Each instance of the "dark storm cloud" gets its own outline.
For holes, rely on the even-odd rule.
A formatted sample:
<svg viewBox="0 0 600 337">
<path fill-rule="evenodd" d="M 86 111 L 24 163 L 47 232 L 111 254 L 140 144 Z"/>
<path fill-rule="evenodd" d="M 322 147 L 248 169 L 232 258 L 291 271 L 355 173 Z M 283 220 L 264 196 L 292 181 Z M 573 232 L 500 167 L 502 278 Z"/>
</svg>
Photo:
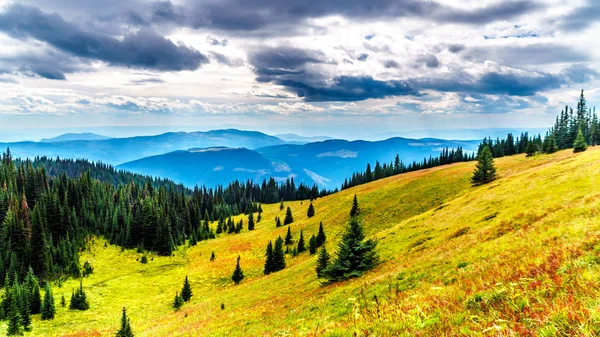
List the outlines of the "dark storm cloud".
<svg viewBox="0 0 600 337">
<path fill-rule="evenodd" d="M 57 80 L 62 80 L 66 79 L 66 74 L 73 73 L 79 71 L 85 71 L 88 66 L 85 62 L 65 54 L 53 51 L 48 51 L 43 54 L 22 54 L 11 57 L 0 58 L 0 63 L 7 65 L 11 72 L 18 73 L 28 76 L 36 76 L 48 79 Z"/>
<path fill-rule="evenodd" d="M 191 1 L 183 5 L 174 5 L 168 0 L 154 3 L 151 7 L 149 17 L 156 22 L 170 22 L 194 28 L 209 28 L 234 31 L 254 32 L 274 26 L 288 26 L 287 30 L 270 30 L 270 34 L 274 35 L 294 33 L 297 25 L 306 24 L 307 19 L 336 15 L 362 20 L 385 18 L 416 17 L 437 22 L 447 22 L 479 25 L 500 20 L 508 20 L 541 8 L 539 3 L 529 0 L 519 0 L 496 3 L 487 7 L 468 10 L 448 6 L 432 1 L 404 0 L 346 0 L 316 1 L 292 0 L 288 1 L 270 0 L 247 1 L 243 0 L 226 0 L 195 3 Z"/>
<path fill-rule="evenodd" d="M 560 27 L 566 30 L 571 31 L 580 31 L 585 29 L 594 24 L 598 23 L 600 20 L 600 1 L 596 0 L 588 0 L 585 5 L 576 9 L 570 13 L 563 17 Z"/>
<path fill-rule="evenodd" d="M 403 81 L 380 81 L 368 76 L 341 76 L 332 79 L 326 86 L 313 86 L 293 80 L 279 79 L 272 81 L 275 83 L 286 87 L 287 91 L 295 93 L 298 96 L 309 102 L 330 101 L 359 101 L 373 98 L 377 99 L 395 96 L 415 95 L 418 96 L 419 94 L 410 83 Z"/>
<path fill-rule="evenodd" d="M 321 51 L 301 49 L 292 47 L 269 47 L 253 51 L 249 53 L 248 59 L 253 68 L 259 82 L 268 82 L 286 76 L 294 76 L 304 74 L 308 65 L 313 64 L 319 64 L 330 63 Z"/>
<path fill-rule="evenodd" d="M 176 44 L 150 29 L 146 28 L 141 29 L 135 33 L 127 34 L 121 41 L 111 36 L 83 30 L 78 26 L 64 20 L 59 14 L 49 14 L 34 7 L 14 4 L 6 7 L 4 12 L 0 13 L 0 30 L 15 38 L 24 40 L 30 38 L 45 42 L 57 49 L 78 57 L 103 61 L 115 66 L 119 66 L 167 71 L 195 70 L 208 61 L 207 57 L 198 51 L 182 44 Z"/>
</svg>

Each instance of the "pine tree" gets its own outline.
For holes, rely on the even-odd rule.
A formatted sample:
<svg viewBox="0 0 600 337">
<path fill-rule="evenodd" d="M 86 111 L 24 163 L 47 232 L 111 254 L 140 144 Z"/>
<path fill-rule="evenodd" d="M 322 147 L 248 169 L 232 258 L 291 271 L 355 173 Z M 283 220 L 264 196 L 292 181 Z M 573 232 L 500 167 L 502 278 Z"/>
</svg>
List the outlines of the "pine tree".
<svg viewBox="0 0 600 337">
<path fill-rule="evenodd" d="M 284 225 L 288 225 L 292 223 L 293 223 L 294 220 L 292 214 L 290 207 L 288 206 L 286 211 L 286 215 L 284 221 Z"/>
<path fill-rule="evenodd" d="M 473 184 L 485 184 L 492 181 L 496 178 L 496 169 L 494 165 L 494 161 L 490 150 L 488 146 L 484 145 L 481 150 L 478 156 L 478 162 L 475 170 L 473 174 L 472 180 Z"/>
<path fill-rule="evenodd" d="M 269 241 L 269 242 L 266 249 L 266 254 L 265 252 L 266 259 L 264 267 L 264 274 L 266 275 L 270 274 L 273 270 L 273 263 L 274 265 L 273 256 L 273 246 L 271 241 Z"/>
<path fill-rule="evenodd" d="M 179 311 L 184 304 L 185 302 L 178 292 L 177 292 L 172 304 L 173 308 L 177 311 Z"/>
<path fill-rule="evenodd" d="M 83 289 L 82 285 L 82 281 L 80 281 L 80 285 L 79 289 L 76 289 L 72 294 L 69 308 L 72 310 L 85 310 L 89 309 L 89 305 L 85 291 Z"/>
<path fill-rule="evenodd" d="M 582 152 L 586 150 L 587 148 L 587 144 L 583 135 L 581 128 L 578 131 L 577 136 L 573 144 L 573 148 L 575 153 Z"/>
<path fill-rule="evenodd" d="M 352 218 L 347 227 L 341 241 L 338 245 L 338 249 L 335 260 L 332 264 L 328 266 L 325 272 L 327 279 L 332 282 L 344 280 L 350 278 L 359 276 L 366 271 L 374 267 L 378 262 L 378 255 L 375 250 L 377 242 L 371 239 L 365 240 L 365 234 L 362 226 L 356 218 Z"/>
<path fill-rule="evenodd" d="M 298 239 L 297 251 L 298 253 L 302 253 L 302 252 L 306 251 L 304 239 L 303 234 L 303 230 L 301 230 L 299 240 Z"/>
<path fill-rule="evenodd" d="M 21 317 L 21 322 L 22 326 L 25 331 L 31 331 L 31 324 L 32 322 L 30 310 L 30 306 L 29 291 L 26 287 L 21 287 L 16 280 L 14 286 L 14 292 L 16 296 L 18 307 L 19 312 Z"/>
<path fill-rule="evenodd" d="M 284 205 L 283 200 L 280 202 L 279 210 L 280 208 L 280 211 L 284 209 Z"/>
<path fill-rule="evenodd" d="M 319 229 L 316 239 L 317 248 L 323 245 L 326 241 L 326 235 L 325 235 L 322 222 L 320 222 Z"/>
<path fill-rule="evenodd" d="M 354 217 L 359 215 L 360 211 L 360 209 L 357 198 L 357 197 L 356 193 L 354 196 L 353 203 L 350 213 L 350 217 Z"/>
<path fill-rule="evenodd" d="M 273 252 L 273 265 L 272 270 L 273 272 L 282 270 L 284 269 L 286 265 L 285 260 L 285 254 L 283 248 L 283 240 L 281 237 L 277 237 L 279 238 L 275 241 L 275 244 Z"/>
<path fill-rule="evenodd" d="M 526 149 L 526 155 L 527 157 L 534 156 L 538 150 L 537 147 L 533 141 L 530 141 Z"/>
<path fill-rule="evenodd" d="M 291 227 L 292 226 L 288 227 L 287 233 L 285 239 L 285 245 L 291 245 L 293 243 L 293 239 L 291 231 Z"/>
<path fill-rule="evenodd" d="M 318 258 L 317 261 L 316 272 L 318 277 L 321 278 L 325 277 L 325 272 L 329 264 L 330 256 L 327 251 L 324 245 L 319 252 Z"/>
<path fill-rule="evenodd" d="M 42 305 L 41 314 L 41 319 L 44 320 L 50 320 L 54 319 L 55 315 L 55 306 L 51 288 L 49 283 L 46 283 L 45 289 L 44 300 Z M 64 296 L 62 298 L 64 301 Z"/>
<path fill-rule="evenodd" d="M 122 313 L 121 324 L 120 329 L 116 332 L 116 337 L 134 337 L 134 335 L 131 328 L 130 321 L 127 316 L 125 307 L 123 307 Z"/>
<path fill-rule="evenodd" d="M 282 225 L 282 224 L 279 217 L 277 217 L 275 218 L 276 222 L 276 227 L 281 227 Z"/>
<path fill-rule="evenodd" d="M 63 308 L 66 307 L 66 299 L 63 294 L 61 297 L 61 305 Z"/>
<path fill-rule="evenodd" d="M 254 220 L 253 213 L 250 213 L 248 217 L 248 230 L 250 231 L 254 230 L 255 225 Z"/>
<path fill-rule="evenodd" d="M 312 202 L 311 202 L 308 208 L 307 213 L 307 217 L 309 217 L 309 218 L 314 216 L 315 212 L 315 210 L 313 206 Z"/>
<path fill-rule="evenodd" d="M 238 255 L 236 266 L 236 267 L 232 275 L 232 280 L 233 280 L 235 284 L 239 284 L 244 278 L 244 275 L 242 270 L 240 266 L 240 256 Z"/>
<path fill-rule="evenodd" d="M 312 255 L 316 253 L 317 247 L 317 243 L 315 235 L 313 234 L 309 240 L 309 253 Z"/>
<path fill-rule="evenodd" d="M 185 302 L 189 302 L 191 298 L 193 295 L 190 283 L 189 284 L 188 276 L 186 276 L 184 282 L 181 292 L 181 296 L 184 301 Z"/>
<path fill-rule="evenodd" d="M 14 292 L 8 288 L 6 289 L 9 300 L 7 311 L 6 315 L 8 320 L 7 336 L 14 336 L 23 335 L 22 319 L 19 312 L 17 303 L 16 294 L 12 293 Z M 9 291 L 12 294 L 8 294 Z"/>
<path fill-rule="evenodd" d="M 215 254 L 215 253 L 213 250 L 211 253 L 210 261 L 214 261 L 216 257 Z"/>
</svg>

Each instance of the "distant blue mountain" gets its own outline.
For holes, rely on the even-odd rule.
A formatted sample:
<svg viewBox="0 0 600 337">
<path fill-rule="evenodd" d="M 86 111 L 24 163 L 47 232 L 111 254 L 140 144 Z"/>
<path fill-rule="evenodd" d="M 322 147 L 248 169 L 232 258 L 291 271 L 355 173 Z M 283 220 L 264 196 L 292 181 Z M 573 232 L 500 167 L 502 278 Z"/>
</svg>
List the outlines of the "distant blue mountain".
<svg viewBox="0 0 600 337">
<path fill-rule="evenodd" d="M 176 151 L 160 155 L 148 157 L 119 165 L 117 168 L 137 173 L 168 178 L 188 186 L 201 185 L 213 186 L 218 185 L 225 185 L 235 180 L 245 181 L 249 179 L 259 181 L 273 177 L 279 180 L 284 180 L 292 176 L 291 168 L 283 163 L 278 163 L 267 158 L 257 152 L 243 148 L 214 147 L 201 149 L 191 149 L 187 151 Z"/>
<path fill-rule="evenodd" d="M 87 140 L 104 140 L 113 138 L 93 133 L 66 133 L 56 137 L 50 138 L 44 138 L 39 141 L 42 142 L 57 142 L 66 141 Z"/>
<path fill-rule="evenodd" d="M 253 149 L 260 147 L 285 144 L 286 142 L 278 138 L 258 132 L 229 129 L 204 132 L 174 132 L 151 136 L 145 136 L 125 138 L 116 138 L 101 140 L 79 140 L 44 142 L 24 142 L 0 143 L 1 148 L 9 147 L 14 155 L 20 158 L 42 156 L 68 158 L 85 158 L 91 161 L 100 161 L 115 165 L 146 157 L 162 154 L 179 150 L 186 150 L 192 148 L 202 148 L 220 146 L 237 148 L 242 147 Z"/>
<path fill-rule="evenodd" d="M 211 186 L 227 183 L 234 180 L 248 180 L 260 181 L 271 176 L 279 180 L 294 176 L 296 183 L 318 184 L 322 188 L 334 189 L 341 186 L 345 178 L 350 177 L 354 172 L 364 170 L 367 163 L 373 164 L 377 161 L 388 163 L 392 161 L 397 154 L 406 163 L 432 156 L 438 156 L 443 147 L 456 148 L 460 146 L 467 151 L 475 151 L 480 141 L 458 141 L 434 139 L 420 139 L 392 138 L 387 140 L 373 142 L 363 141 L 330 140 L 299 145 L 287 144 L 264 147 L 253 150 L 245 149 L 215 148 L 178 151 L 133 161 L 117 166 L 119 168 L 139 173 L 170 178 L 187 185 L 204 184 Z"/>
</svg>

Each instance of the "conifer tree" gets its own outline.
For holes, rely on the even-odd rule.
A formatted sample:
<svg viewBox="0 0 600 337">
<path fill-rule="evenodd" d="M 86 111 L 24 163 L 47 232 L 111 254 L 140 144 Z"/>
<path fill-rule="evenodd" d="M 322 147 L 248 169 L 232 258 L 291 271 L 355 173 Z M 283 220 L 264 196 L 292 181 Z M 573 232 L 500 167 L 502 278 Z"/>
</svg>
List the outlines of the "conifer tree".
<svg viewBox="0 0 600 337">
<path fill-rule="evenodd" d="M 312 255 L 316 253 L 317 247 L 316 238 L 314 234 L 313 234 L 309 240 L 309 253 Z"/>
<path fill-rule="evenodd" d="M 360 209 L 357 198 L 357 197 L 356 193 L 354 196 L 353 203 L 350 213 L 350 217 L 354 217 L 359 215 L 360 211 Z"/>
<path fill-rule="evenodd" d="M 284 225 L 288 225 L 294 222 L 293 216 L 290 207 L 288 206 L 286 211 L 286 215 L 284 221 Z"/>
<path fill-rule="evenodd" d="M 573 144 L 573 148 L 575 153 L 585 151 L 587 148 L 587 144 L 583 135 L 581 128 L 579 128 L 576 139 L 575 140 Z"/>
<path fill-rule="evenodd" d="M 269 242 L 266 249 L 266 254 L 265 252 L 266 259 L 264 267 L 264 274 L 266 275 L 270 274 L 273 270 L 273 263 L 274 265 L 273 256 L 273 246 L 271 241 L 269 241 Z"/>
<path fill-rule="evenodd" d="M 473 174 L 472 180 L 473 184 L 485 184 L 490 182 L 496 179 L 496 169 L 494 165 L 494 162 L 491 151 L 487 145 L 483 145 L 481 150 L 478 156 L 478 163 L 476 164 L 476 168 Z"/>
<path fill-rule="evenodd" d="M 179 311 L 184 304 L 185 302 L 178 292 L 176 292 L 176 295 L 174 299 L 172 304 L 173 308 L 177 311 Z"/>
<path fill-rule="evenodd" d="M 80 287 L 73 292 L 71 298 L 70 305 L 69 309 L 74 310 L 85 310 L 89 309 L 89 302 L 87 301 L 87 297 L 85 292 L 83 289 L 82 285 L 82 281 L 80 281 Z"/>
<path fill-rule="evenodd" d="M 279 207 L 280 211 L 284 209 L 284 205 L 283 200 L 281 200 L 280 205 Z"/>
<path fill-rule="evenodd" d="M 285 254 L 283 248 L 283 240 L 281 237 L 277 237 L 279 238 L 275 241 L 275 244 L 273 252 L 273 265 L 272 270 L 273 272 L 282 270 L 284 269 L 286 265 L 285 260 Z"/>
<path fill-rule="evenodd" d="M 61 297 L 61 305 L 63 308 L 66 307 L 66 299 L 63 294 Z"/>
<path fill-rule="evenodd" d="M 214 261 L 216 257 L 215 254 L 215 253 L 213 250 L 211 253 L 210 261 Z"/>
<path fill-rule="evenodd" d="M 130 321 L 127 316 L 125 307 L 123 307 L 121 321 L 121 325 L 119 329 L 116 334 L 116 337 L 134 337 L 134 335 L 131 328 Z"/>
<path fill-rule="evenodd" d="M 190 283 L 189 284 L 188 276 L 186 276 L 184 282 L 181 292 L 181 296 L 184 301 L 185 302 L 189 302 L 191 298 L 193 295 Z"/>
<path fill-rule="evenodd" d="M 44 300 L 42 305 L 41 314 L 41 319 L 44 320 L 50 320 L 54 319 L 55 315 L 55 307 L 54 300 L 51 288 L 49 283 L 47 281 L 45 288 Z M 64 296 L 62 298 L 64 301 Z"/>
<path fill-rule="evenodd" d="M 323 245 L 325 243 L 326 239 L 326 235 L 325 235 L 322 222 L 320 222 L 319 229 L 316 239 L 317 248 Z"/>
<path fill-rule="evenodd" d="M 39 283 L 37 278 L 34 274 L 33 269 L 30 267 L 27 275 L 25 279 L 25 289 L 28 293 L 29 297 L 29 310 L 31 314 L 39 314 L 41 309 L 41 297 Z"/>
<path fill-rule="evenodd" d="M 297 248 L 297 252 L 300 253 L 304 252 L 306 250 L 305 245 L 303 234 L 303 230 L 301 230 L 300 235 L 298 242 Z"/>
<path fill-rule="evenodd" d="M 232 279 L 235 284 L 239 284 L 244 278 L 244 275 L 242 270 L 240 266 L 240 256 L 238 255 L 236 266 L 236 267 L 232 275 Z"/>
<path fill-rule="evenodd" d="M 16 294 L 12 293 L 13 291 L 7 288 L 8 306 L 6 315 L 8 320 L 7 336 L 16 336 L 23 335 L 22 317 L 21 318 L 17 303 Z"/>
<path fill-rule="evenodd" d="M 318 277 L 321 278 L 325 277 L 325 272 L 329 264 L 330 256 L 327 251 L 324 245 L 319 252 L 318 258 L 317 261 L 316 272 Z"/>
<path fill-rule="evenodd" d="M 254 220 L 253 213 L 250 213 L 248 217 L 248 230 L 250 231 L 254 230 L 255 225 Z"/>
<path fill-rule="evenodd" d="M 17 302 L 18 309 L 21 317 L 21 323 L 24 331 L 31 331 L 31 326 L 32 320 L 31 318 L 30 307 L 29 290 L 25 287 L 20 286 L 16 280 L 13 287 Z"/>
<path fill-rule="evenodd" d="M 282 225 L 281 221 L 279 217 L 276 217 L 275 219 L 276 223 L 276 227 L 281 227 Z"/>
<path fill-rule="evenodd" d="M 314 216 L 315 212 L 315 210 L 313 206 L 312 202 L 311 202 L 308 208 L 307 213 L 307 217 L 309 217 L 309 218 Z"/>
<path fill-rule="evenodd" d="M 336 259 L 327 268 L 325 272 L 326 278 L 332 282 L 344 280 L 350 278 L 359 276 L 366 271 L 374 267 L 379 261 L 378 255 L 375 250 L 377 242 L 371 239 L 365 240 L 365 236 L 363 227 L 355 217 L 350 220 L 341 241 L 338 245 L 338 250 L 336 254 Z"/>
<path fill-rule="evenodd" d="M 291 231 L 291 226 L 289 226 L 286 234 L 285 241 L 285 245 L 291 245 L 293 242 L 293 237 Z"/>
<path fill-rule="evenodd" d="M 537 151 L 537 147 L 533 141 L 530 141 L 527 146 L 526 151 L 526 156 L 528 157 L 533 156 L 535 155 Z"/>
</svg>

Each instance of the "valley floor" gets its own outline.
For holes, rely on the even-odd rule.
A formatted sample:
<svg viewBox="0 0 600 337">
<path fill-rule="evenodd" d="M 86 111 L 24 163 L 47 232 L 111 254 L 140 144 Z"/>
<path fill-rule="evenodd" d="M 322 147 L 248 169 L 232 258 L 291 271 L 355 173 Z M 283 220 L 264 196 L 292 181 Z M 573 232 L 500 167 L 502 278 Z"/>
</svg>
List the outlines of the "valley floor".
<svg viewBox="0 0 600 337">
<path fill-rule="evenodd" d="M 292 210 L 296 222 L 290 224 L 295 240 L 302 229 L 306 240 L 317 231 L 322 220 L 327 236 L 327 250 L 333 254 L 348 219 L 353 197 L 356 193 L 362 210 L 360 217 L 368 236 L 378 239 L 378 249 L 382 262 L 377 268 L 359 278 L 330 285 L 321 285 L 314 271 L 317 256 L 303 253 L 296 257 L 286 256 L 287 269 L 267 276 L 263 276 L 264 254 L 268 242 L 286 234 L 287 226 L 276 228 L 274 218 L 285 214 L 277 204 L 263 206 L 262 220 L 252 232 L 224 235 L 193 247 L 182 247 L 171 258 L 155 257 L 147 264 L 138 263 L 141 254 L 109 245 L 97 237 L 80 261 L 90 260 L 95 273 L 82 280 L 90 301 L 90 311 L 76 312 L 58 306 L 55 321 L 44 321 L 34 318 L 32 336 L 113 336 L 119 326 L 122 307 L 126 307 L 135 336 L 321 336 L 444 336 L 453 335 L 498 336 L 545 336 L 600 335 L 600 147 L 595 147 L 577 155 L 568 149 L 551 155 L 517 156 L 496 159 L 500 179 L 486 185 L 472 188 L 470 180 L 475 163 L 461 163 L 395 176 L 357 187 L 314 201 L 315 217 L 307 218 L 308 201 L 286 203 Z M 171 303 L 187 274 L 195 295 L 178 313 L 172 310 Z M 68 280 L 60 287 L 53 285 L 56 304 L 63 295 L 68 299 L 79 280 Z M 233 285 L 231 277 L 239 253 L 245 278 L 240 285 Z M 216 256 L 215 261 L 209 261 L 213 250 Z"/>
</svg>

